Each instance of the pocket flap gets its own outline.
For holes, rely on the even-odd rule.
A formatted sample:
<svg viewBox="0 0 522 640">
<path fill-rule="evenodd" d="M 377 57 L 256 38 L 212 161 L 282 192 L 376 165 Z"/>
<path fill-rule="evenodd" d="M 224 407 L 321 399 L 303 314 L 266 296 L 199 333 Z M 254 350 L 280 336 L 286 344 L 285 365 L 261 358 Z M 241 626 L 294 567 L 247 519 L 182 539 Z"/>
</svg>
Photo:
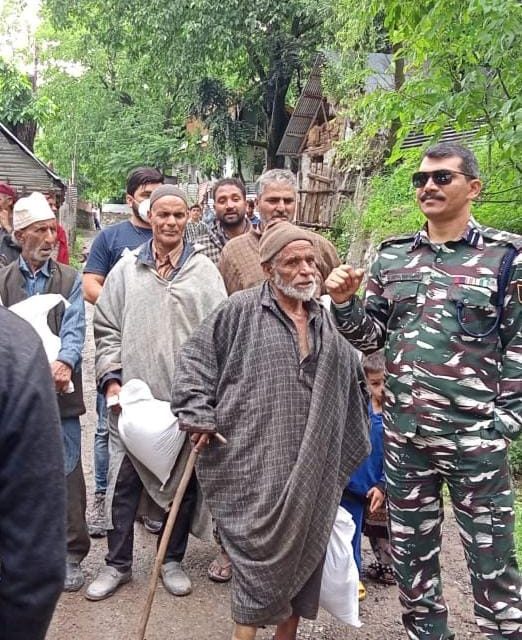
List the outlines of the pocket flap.
<svg viewBox="0 0 522 640">
<path fill-rule="evenodd" d="M 492 295 L 492 291 L 486 288 L 474 287 L 458 285 L 451 285 L 448 289 L 448 300 L 455 302 L 459 302 L 468 307 L 494 308 L 494 305 L 491 301 Z"/>
<path fill-rule="evenodd" d="M 417 281 L 397 281 L 395 282 L 391 282 L 384 287 L 383 296 L 391 301 L 398 301 L 416 297 L 420 283 Z"/>
</svg>

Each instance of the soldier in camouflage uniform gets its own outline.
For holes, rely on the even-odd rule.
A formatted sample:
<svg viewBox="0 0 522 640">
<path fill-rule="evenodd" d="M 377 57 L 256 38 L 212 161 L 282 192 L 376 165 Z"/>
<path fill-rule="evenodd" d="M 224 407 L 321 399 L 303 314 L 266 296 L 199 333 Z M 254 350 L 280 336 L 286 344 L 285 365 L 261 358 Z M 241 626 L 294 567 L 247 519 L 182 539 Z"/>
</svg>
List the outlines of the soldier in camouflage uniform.
<svg viewBox="0 0 522 640">
<path fill-rule="evenodd" d="M 514 498 L 507 458 L 509 442 L 517 437 L 522 425 L 522 237 L 480 226 L 470 215 L 471 203 L 481 189 L 475 157 L 469 150 L 454 144 L 440 144 L 428 150 L 414 179 L 418 203 L 428 222 L 418 234 L 384 241 L 372 267 L 363 305 L 355 294 L 363 279 L 363 271 L 344 264 L 333 271 L 326 284 L 333 301 L 333 313 L 340 331 L 358 348 L 367 354 L 385 346 L 387 373 L 385 411 L 385 459 L 390 511 L 392 549 L 407 635 L 411 640 L 439 640 L 456 637 L 447 625 L 447 609 L 442 593 L 439 558 L 443 512 L 441 488 L 446 482 L 460 531 L 472 584 L 477 624 L 488 639 L 522 639 L 521 578 L 517 566 L 514 544 Z"/>
</svg>

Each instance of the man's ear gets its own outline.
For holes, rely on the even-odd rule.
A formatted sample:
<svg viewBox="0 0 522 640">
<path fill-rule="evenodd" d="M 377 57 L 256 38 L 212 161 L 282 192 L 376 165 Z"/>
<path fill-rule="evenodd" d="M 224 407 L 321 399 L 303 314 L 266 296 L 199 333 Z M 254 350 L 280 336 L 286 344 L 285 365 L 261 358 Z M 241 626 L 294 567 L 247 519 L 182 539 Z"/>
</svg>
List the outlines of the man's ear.
<svg viewBox="0 0 522 640">
<path fill-rule="evenodd" d="M 271 279 L 271 278 L 273 274 L 273 267 L 271 263 L 270 262 L 266 262 L 261 264 L 263 271 L 264 275 L 266 279 Z"/>
<path fill-rule="evenodd" d="M 21 246 L 23 240 L 24 234 L 24 230 L 15 230 L 13 234 L 15 239 L 17 243 Z"/>
<path fill-rule="evenodd" d="M 133 199 L 131 195 L 127 193 L 126 196 L 126 204 L 130 207 L 132 208 L 132 205 Z"/>
<path fill-rule="evenodd" d="M 480 194 L 482 187 L 482 182 L 478 178 L 474 178 L 469 181 L 468 185 L 469 193 L 469 199 L 472 200 L 476 199 Z"/>
</svg>

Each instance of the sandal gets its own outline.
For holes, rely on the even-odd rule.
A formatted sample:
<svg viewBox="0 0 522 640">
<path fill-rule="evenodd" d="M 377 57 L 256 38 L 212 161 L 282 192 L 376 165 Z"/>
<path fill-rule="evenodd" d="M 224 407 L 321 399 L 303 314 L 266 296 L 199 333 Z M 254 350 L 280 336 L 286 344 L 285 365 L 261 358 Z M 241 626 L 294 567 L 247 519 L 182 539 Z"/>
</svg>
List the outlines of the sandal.
<svg viewBox="0 0 522 640">
<path fill-rule="evenodd" d="M 209 579 L 215 582 L 222 583 L 228 582 L 232 576 L 232 564 L 225 554 L 221 553 L 212 561 L 208 568 L 208 572 L 207 572 Z"/>
<path fill-rule="evenodd" d="M 365 599 L 367 594 L 366 589 L 364 585 L 361 581 L 359 581 L 358 586 L 358 600 L 361 601 Z"/>
<path fill-rule="evenodd" d="M 382 564 L 377 562 L 373 562 L 365 569 L 364 576 L 372 580 L 388 586 L 395 585 L 396 581 L 394 575 L 393 569 L 391 566 Z"/>
</svg>

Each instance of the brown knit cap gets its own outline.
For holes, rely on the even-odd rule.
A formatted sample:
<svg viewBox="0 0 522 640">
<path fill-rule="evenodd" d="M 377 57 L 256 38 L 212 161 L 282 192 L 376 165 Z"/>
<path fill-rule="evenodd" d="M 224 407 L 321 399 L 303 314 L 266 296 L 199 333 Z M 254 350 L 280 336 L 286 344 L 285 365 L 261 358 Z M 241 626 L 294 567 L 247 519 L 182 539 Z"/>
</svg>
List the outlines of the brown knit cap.
<svg viewBox="0 0 522 640">
<path fill-rule="evenodd" d="M 187 196 L 182 190 L 177 187 L 169 184 L 165 184 L 153 190 L 150 197 L 150 208 L 158 200 L 163 197 L 170 196 L 174 196 L 180 199 L 188 206 Z"/>
<path fill-rule="evenodd" d="M 270 224 L 262 234 L 259 246 L 261 264 L 268 262 L 287 245 L 292 242 L 302 240 L 310 242 L 313 246 L 313 240 L 311 234 L 307 231 L 289 222 L 283 221 Z"/>
</svg>

